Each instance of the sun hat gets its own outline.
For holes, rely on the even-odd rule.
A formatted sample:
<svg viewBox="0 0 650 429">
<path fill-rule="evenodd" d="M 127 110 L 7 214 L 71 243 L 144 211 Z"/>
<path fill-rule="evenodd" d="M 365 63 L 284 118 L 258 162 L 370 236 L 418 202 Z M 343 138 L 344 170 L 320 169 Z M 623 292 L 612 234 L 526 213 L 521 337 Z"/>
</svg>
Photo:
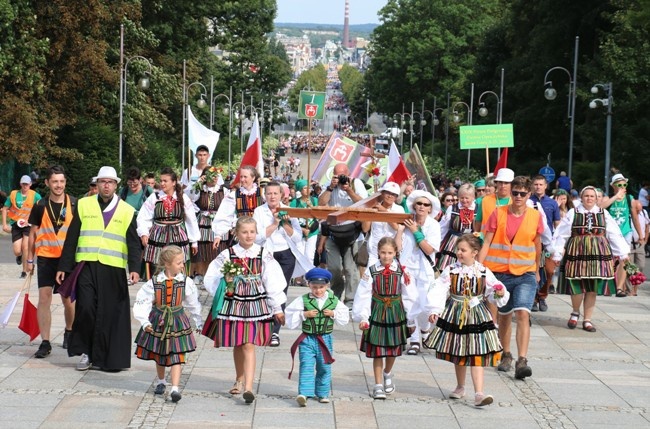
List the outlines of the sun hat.
<svg viewBox="0 0 650 429">
<path fill-rule="evenodd" d="M 428 199 L 431 203 L 432 210 L 429 216 L 435 218 L 439 214 L 441 207 L 439 199 L 428 192 L 423 190 L 413 190 L 407 199 L 407 206 L 410 213 L 414 213 L 413 206 L 415 201 L 419 198 L 424 198 Z"/>
<path fill-rule="evenodd" d="M 514 171 L 508 168 L 501 168 L 498 172 L 496 177 L 494 179 L 495 182 L 504 182 L 509 183 L 513 181 L 514 177 Z"/>
<path fill-rule="evenodd" d="M 628 179 L 624 177 L 624 175 L 620 173 L 613 175 L 610 182 L 610 185 L 612 185 L 617 182 L 619 181 L 623 181 L 628 182 Z"/>
<path fill-rule="evenodd" d="M 114 180 L 119 184 L 121 180 L 117 175 L 115 168 L 114 168 L 110 166 L 102 166 L 99 171 L 96 177 L 95 178 L 96 180 L 103 179 L 109 179 Z"/>
</svg>

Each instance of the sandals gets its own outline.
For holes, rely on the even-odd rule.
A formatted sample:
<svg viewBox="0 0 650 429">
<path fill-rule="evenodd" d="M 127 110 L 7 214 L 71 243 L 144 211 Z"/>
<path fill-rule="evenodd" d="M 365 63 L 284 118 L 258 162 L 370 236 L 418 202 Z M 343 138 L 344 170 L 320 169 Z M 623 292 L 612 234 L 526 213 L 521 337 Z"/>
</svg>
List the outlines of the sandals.
<svg viewBox="0 0 650 429">
<path fill-rule="evenodd" d="M 572 312 L 570 318 L 567 323 L 567 325 L 569 329 L 574 329 L 577 327 L 577 323 L 581 314 L 574 312 Z"/>
<path fill-rule="evenodd" d="M 626 297 L 627 295 L 623 290 L 619 289 L 616 292 L 616 297 Z"/>
<path fill-rule="evenodd" d="M 583 330 L 587 331 L 588 332 L 595 332 L 597 331 L 595 327 L 593 325 L 590 320 L 584 320 L 582 326 L 583 324 Z"/>
<path fill-rule="evenodd" d="M 241 381 L 235 381 L 232 388 L 229 391 L 230 394 L 234 395 L 241 394 L 243 390 L 244 386 L 244 383 Z"/>
<path fill-rule="evenodd" d="M 417 343 L 411 343 L 407 352 L 408 355 L 418 355 L 420 351 L 420 345 Z"/>
</svg>

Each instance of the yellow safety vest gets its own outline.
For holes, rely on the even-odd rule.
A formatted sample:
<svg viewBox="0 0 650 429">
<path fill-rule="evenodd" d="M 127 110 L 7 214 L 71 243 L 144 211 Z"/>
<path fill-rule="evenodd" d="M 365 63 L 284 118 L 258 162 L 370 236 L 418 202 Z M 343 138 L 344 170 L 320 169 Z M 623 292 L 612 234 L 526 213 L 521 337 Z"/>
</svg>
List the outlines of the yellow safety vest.
<svg viewBox="0 0 650 429">
<path fill-rule="evenodd" d="M 85 261 L 98 261 L 103 264 L 119 268 L 126 268 L 128 260 L 128 249 L 126 239 L 126 234 L 134 215 L 134 209 L 122 200 L 118 201 L 116 210 L 105 229 L 103 216 L 96 196 L 82 198 L 78 202 L 78 213 L 81 224 L 80 235 L 77 246 L 76 257 L 76 262 Z"/>
</svg>

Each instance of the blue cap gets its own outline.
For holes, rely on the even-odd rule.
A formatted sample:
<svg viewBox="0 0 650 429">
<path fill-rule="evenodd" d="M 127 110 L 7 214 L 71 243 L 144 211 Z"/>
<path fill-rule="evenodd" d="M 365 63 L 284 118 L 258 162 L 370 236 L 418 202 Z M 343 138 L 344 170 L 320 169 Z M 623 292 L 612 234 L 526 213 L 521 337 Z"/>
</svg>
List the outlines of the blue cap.
<svg viewBox="0 0 650 429">
<path fill-rule="evenodd" d="M 330 283 L 332 278 L 332 274 L 327 270 L 320 268 L 313 268 L 305 274 L 305 278 L 308 282 L 319 283 Z"/>
</svg>

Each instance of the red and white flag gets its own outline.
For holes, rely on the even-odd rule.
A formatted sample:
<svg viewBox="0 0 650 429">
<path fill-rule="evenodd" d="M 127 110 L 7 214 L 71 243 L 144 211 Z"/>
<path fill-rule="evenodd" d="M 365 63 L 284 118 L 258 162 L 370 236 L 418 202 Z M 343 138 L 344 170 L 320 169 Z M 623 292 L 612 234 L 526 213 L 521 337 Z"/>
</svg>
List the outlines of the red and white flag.
<svg viewBox="0 0 650 429">
<path fill-rule="evenodd" d="M 389 153 L 388 165 L 387 180 L 389 182 L 394 182 L 400 185 L 409 178 L 411 174 L 404 163 L 401 156 L 398 151 L 394 141 L 391 141 L 391 145 Z"/>
<path fill-rule="evenodd" d="M 248 165 L 255 167 L 258 172 L 260 177 L 264 177 L 264 163 L 262 155 L 262 145 L 260 133 L 258 117 L 255 115 L 251 129 L 251 131 L 245 152 L 242 159 L 240 167 Z M 232 186 L 239 184 L 239 170 L 232 182 Z"/>
</svg>

